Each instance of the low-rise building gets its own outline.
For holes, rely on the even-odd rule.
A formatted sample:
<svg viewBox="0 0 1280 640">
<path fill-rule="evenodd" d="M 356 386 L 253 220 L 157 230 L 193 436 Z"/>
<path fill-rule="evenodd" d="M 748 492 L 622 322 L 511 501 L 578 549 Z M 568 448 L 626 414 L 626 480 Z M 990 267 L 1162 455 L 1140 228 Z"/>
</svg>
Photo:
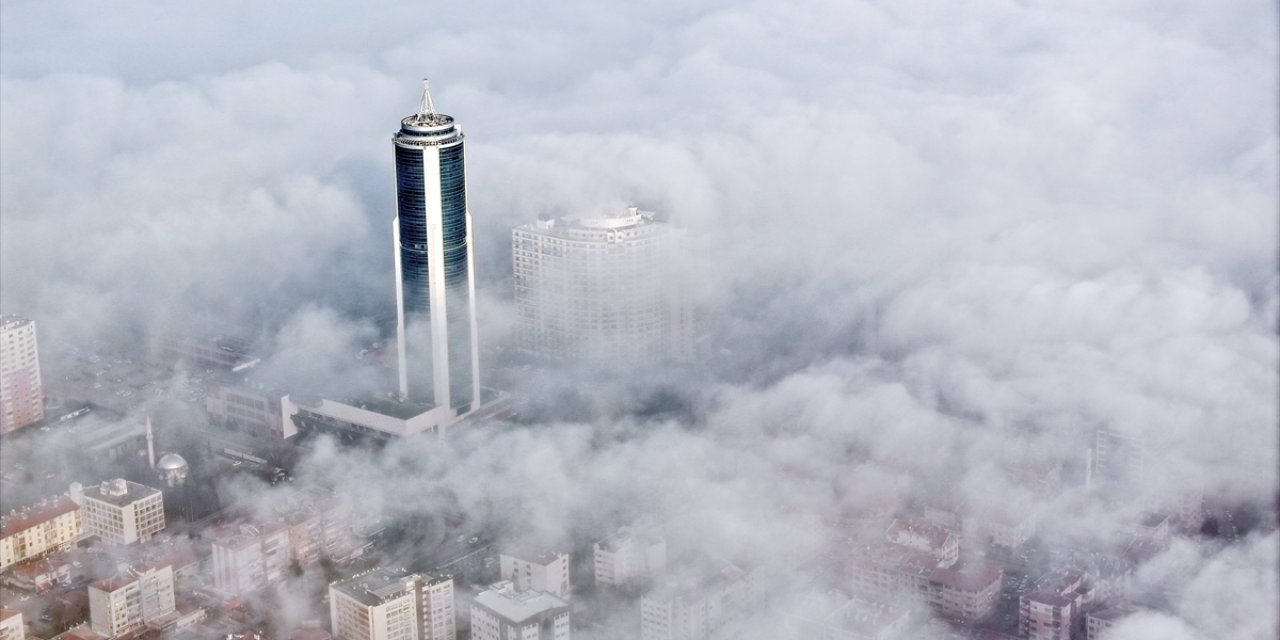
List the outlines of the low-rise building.
<svg viewBox="0 0 1280 640">
<path fill-rule="evenodd" d="M 547 592 L 518 589 L 511 581 L 503 581 L 495 584 L 475 597 L 470 609 L 471 627 L 471 639 L 476 640 L 571 640 L 571 606 L 565 601 Z"/>
<path fill-rule="evenodd" d="M 930 553 L 907 547 L 881 543 L 860 549 L 854 556 L 851 564 L 852 592 L 856 596 L 876 601 L 889 601 L 905 593 L 922 600 L 928 597 L 932 573 L 940 567 L 937 559 Z"/>
<path fill-rule="evenodd" d="M 54 551 L 67 548 L 77 540 L 82 530 L 81 507 L 68 496 L 52 498 L 0 517 L 0 570 L 6 569 L 14 564 L 35 558 Z"/>
<path fill-rule="evenodd" d="M 1084 574 L 1070 571 L 1062 571 L 1048 574 L 1036 583 L 1036 590 L 1021 597 L 1019 612 L 1019 635 L 1030 640 L 1072 640 L 1083 628 L 1083 609 L 1090 601 L 1093 594 Z"/>
<path fill-rule="evenodd" d="M 570 597 L 569 557 L 567 553 L 547 551 L 526 546 L 518 546 L 500 554 L 500 574 L 503 580 L 510 580 L 517 590 L 535 590 L 549 593 L 566 601 Z"/>
<path fill-rule="evenodd" d="M 0 640 L 25 640 L 25 627 L 22 612 L 0 607 Z"/>
<path fill-rule="evenodd" d="M 967 623 L 984 619 L 991 615 L 998 603 L 1004 570 L 996 564 L 979 562 L 968 566 L 940 567 L 933 570 L 929 578 L 929 601 L 944 617 Z"/>
<path fill-rule="evenodd" d="M 206 386 L 206 410 L 211 418 L 238 430 L 243 430 L 253 435 L 279 439 L 291 438 L 298 431 L 292 421 L 283 419 L 282 398 L 287 394 L 248 384 L 239 384 L 225 380 L 211 380 Z"/>
<path fill-rule="evenodd" d="M 660 537 L 641 533 L 624 527 L 615 535 L 593 544 L 593 558 L 595 582 L 599 586 L 621 587 L 636 586 L 662 577 L 665 573 L 667 552 L 665 540 Z"/>
<path fill-rule="evenodd" d="M 754 573 L 729 564 L 712 574 L 691 580 L 688 575 L 677 577 L 669 576 L 655 588 L 641 597 L 641 640 L 707 640 L 716 636 L 720 629 L 730 621 L 744 615 L 759 597 Z"/>
<path fill-rule="evenodd" d="M 1118 604 L 1091 611 L 1086 614 L 1086 640 L 1105 640 L 1106 632 L 1111 628 L 1121 619 L 1134 613 L 1134 607 L 1126 604 Z"/>
<path fill-rule="evenodd" d="M 797 636 L 812 640 L 904 640 L 906 629 L 910 622 L 910 616 L 907 609 L 883 603 L 855 599 L 847 600 L 813 610 L 813 602 L 801 603 L 801 611 L 787 616 L 786 627 L 798 631 Z"/>
<path fill-rule="evenodd" d="M 87 487 L 74 483 L 71 487 L 70 496 L 82 507 L 84 535 L 95 535 L 105 542 L 124 545 L 147 540 L 165 527 L 163 495 L 159 490 L 123 479 L 119 478 Z"/>
<path fill-rule="evenodd" d="M 936 524 L 920 519 L 899 518 L 894 520 L 886 531 L 885 537 L 888 542 L 928 553 L 934 556 L 940 566 L 949 567 L 959 560 L 959 538 L 949 530 Z"/>
</svg>

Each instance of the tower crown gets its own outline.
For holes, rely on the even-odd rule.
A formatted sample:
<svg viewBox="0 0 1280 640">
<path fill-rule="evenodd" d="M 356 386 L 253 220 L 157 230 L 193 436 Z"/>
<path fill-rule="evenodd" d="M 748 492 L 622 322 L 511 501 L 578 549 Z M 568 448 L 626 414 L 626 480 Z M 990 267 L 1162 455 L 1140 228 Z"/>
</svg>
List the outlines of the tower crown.
<svg viewBox="0 0 1280 640">
<path fill-rule="evenodd" d="M 451 116 L 436 112 L 429 90 L 429 81 L 424 78 L 422 95 L 418 112 L 402 119 L 402 133 L 415 134 L 441 135 L 450 132 L 454 120 Z"/>
</svg>

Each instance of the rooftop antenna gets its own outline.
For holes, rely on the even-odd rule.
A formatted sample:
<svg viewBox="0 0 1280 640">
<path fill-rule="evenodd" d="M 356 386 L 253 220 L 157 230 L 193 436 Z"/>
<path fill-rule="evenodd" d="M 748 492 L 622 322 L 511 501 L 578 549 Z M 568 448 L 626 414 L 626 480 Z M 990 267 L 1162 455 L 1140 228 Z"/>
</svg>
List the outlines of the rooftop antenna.
<svg viewBox="0 0 1280 640">
<path fill-rule="evenodd" d="M 436 111 L 432 101 L 429 89 L 429 81 L 425 77 L 423 80 L 423 92 L 419 111 L 419 115 L 435 115 Z"/>
</svg>

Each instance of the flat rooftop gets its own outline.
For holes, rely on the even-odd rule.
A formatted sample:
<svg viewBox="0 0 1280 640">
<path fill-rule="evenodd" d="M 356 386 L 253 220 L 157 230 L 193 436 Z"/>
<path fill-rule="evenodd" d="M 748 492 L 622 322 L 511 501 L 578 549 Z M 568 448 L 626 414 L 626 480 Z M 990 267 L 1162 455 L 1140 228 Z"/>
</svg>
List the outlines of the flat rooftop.
<svg viewBox="0 0 1280 640">
<path fill-rule="evenodd" d="M 161 494 L 160 490 L 123 479 L 109 480 L 100 484 L 83 487 L 85 499 L 92 499 L 121 507 L 128 505 L 137 501 Z"/>
<path fill-rule="evenodd" d="M 414 588 L 413 582 L 419 577 L 401 568 L 381 568 L 346 580 L 333 583 L 330 588 L 348 596 L 366 606 L 377 606 L 411 592 Z"/>
<path fill-rule="evenodd" d="M 569 607 L 566 602 L 549 593 L 532 590 L 517 591 L 511 583 L 508 581 L 495 584 L 489 589 L 476 596 L 473 602 L 496 615 L 518 625 L 541 614 Z"/>
</svg>

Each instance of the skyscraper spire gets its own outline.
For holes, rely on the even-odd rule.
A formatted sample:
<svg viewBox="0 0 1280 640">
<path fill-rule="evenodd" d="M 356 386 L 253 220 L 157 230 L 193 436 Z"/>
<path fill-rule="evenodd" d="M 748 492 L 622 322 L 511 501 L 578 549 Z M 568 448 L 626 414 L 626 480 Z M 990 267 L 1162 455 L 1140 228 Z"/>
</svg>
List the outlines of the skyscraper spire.
<svg viewBox="0 0 1280 640">
<path fill-rule="evenodd" d="M 436 111 L 432 101 L 429 89 L 429 80 L 425 78 L 423 80 L 423 89 L 421 102 L 418 115 L 431 116 L 435 115 Z"/>
<path fill-rule="evenodd" d="M 466 200 L 463 134 L 450 115 L 436 112 L 425 78 L 419 112 L 402 119 L 400 131 L 394 136 L 398 212 L 393 222 L 393 244 L 396 250 L 397 335 L 400 397 L 429 404 L 460 415 L 471 412 L 480 402 L 479 369 L 472 257 L 471 222 Z"/>
<path fill-rule="evenodd" d="M 154 439 L 151 421 L 149 414 L 147 414 L 146 421 L 146 436 L 148 459 L 149 467 L 153 469 L 155 468 L 156 463 L 154 447 Z"/>
</svg>

